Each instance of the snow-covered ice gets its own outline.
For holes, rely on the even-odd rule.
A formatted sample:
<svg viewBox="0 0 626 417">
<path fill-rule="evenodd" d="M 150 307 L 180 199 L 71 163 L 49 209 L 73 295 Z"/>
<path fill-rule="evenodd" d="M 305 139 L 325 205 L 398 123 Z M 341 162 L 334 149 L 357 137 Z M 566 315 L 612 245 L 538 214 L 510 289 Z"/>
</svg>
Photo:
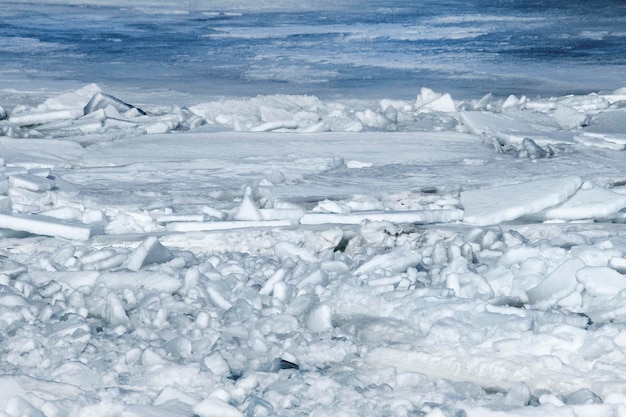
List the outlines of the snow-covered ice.
<svg viewBox="0 0 626 417">
<path fill-rule="evenodd" d="M 626 416 L 626 255 L 625 90 L 620 50 L 626 29 L 617 17 L 624 9 L 601 9 L 579 22 L 549 8 L 540 13 L 512 1 L 511 12 L 502 5 L 449 9 L 447 5 L 364 4 L 321 2 L 161 2 L 108 0 L 96 7 L 80 0 L 57 0 L 55 6 L 11 1 L 0 5 L 17 37 L 0 26 L 0 218 L 0 414 L 14 417 L 201 416 L 585 416 Z M 603 66 L 582 57 L 595 47 L 603 51 Z M 573 1 L 570 12 L 579 19 L 584 7 Z M 195 48 L 214 47 L 203 62 Z M 511 35 L 508 43 L 493 43 L 502 33 Z M 553 18 L 567 33 L 554 34 Z M 495 89 L 482 92 L 484 79 Z M 207 79 L 217 90 L 206 94 Z M 29 29 L 19 22 L 30 15 Z"/>
</svg>

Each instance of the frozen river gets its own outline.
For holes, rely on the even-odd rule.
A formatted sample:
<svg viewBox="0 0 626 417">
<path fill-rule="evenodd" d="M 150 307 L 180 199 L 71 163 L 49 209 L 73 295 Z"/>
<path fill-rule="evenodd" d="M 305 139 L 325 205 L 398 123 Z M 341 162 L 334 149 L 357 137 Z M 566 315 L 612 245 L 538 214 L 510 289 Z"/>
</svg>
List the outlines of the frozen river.
<svg viewBox="0 0 626 417">
<path fill-rule="evenodd" d="M 242 95 L 281 93 L 304 93 L 320 96 L 413 98 L 421 85 L 451 93 L 456 97 L 471 97 L 489 92 L 496 94 L 557 95 L 598 91 L 626 83 L 626 3 L 617 1 L 592 4 L 583 1 L 549 2 L 516 0 L 506 1 L 425 1 L 322 2 L 317 8 L 308 3 L 276 2 L 269 7 L 211 1 L 152 6 L 147 2 L 132 2 L 124 7 L 0 3 L 0 82 L 6 85 L 16 78 L 91 81 L 114 88 L 172 89 L 197 96 Z"/>
</svg>

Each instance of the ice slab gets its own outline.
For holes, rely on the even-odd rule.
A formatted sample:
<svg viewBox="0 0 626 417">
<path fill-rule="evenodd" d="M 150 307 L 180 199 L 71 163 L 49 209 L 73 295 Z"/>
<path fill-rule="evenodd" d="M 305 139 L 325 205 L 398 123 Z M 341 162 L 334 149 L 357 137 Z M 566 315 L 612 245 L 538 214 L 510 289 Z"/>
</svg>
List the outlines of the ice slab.
<svg viewBox="0 0 626 417">
<path fill-rule="evenodd" d="M 622 209 L 626 206 L 626 195 L 620 194 L 601 188 L 592 186 L 592 188 L 581 187 L 573 196 L 558 206 L 552 207 L 530 216 L 535 219 L 546 220 L 553 220 L 604 219 L 608 218 Z"/>
<path fill-rule="evenodd" d="M 619 151 L 626 149 L 626 135 L 621 134 L 605 134 L 589 132 L 583 132 L 582 134 L 574 137 L 575 142 L 579 143 L 586 146 Z"/>
<path fill-rule="evenodd" d="M 204 221 L 205 217 L 203 214 L 170 214 L 166 215 L 162 215 L 157 217 L 156 221 L 159 223 L 186 222 L 200 222 Z"/>
<path fill-rule="evenodd" d="M 573 258 L 562 264 L 549 274 L 535 287 L 527 291 L 528 300 L 532 304 L 551 302 L 567 296 L 575 290 L 578 284 L 576 277 L 577 272 L 586 266 L 584 262 L 579 258 Z"/>
<path fill-rule="evenodd" d="M 553 206 L 563 203 L 579 189 L 582 184 L 582 178 L 574 176 L 563 178 L 547 179 L 481 189 L 462 191 L 460 201 L 465 210 L 463 218 L 464 222 L 480 226 L 499 224 L 503 222 L 515 220 L 523 216 L 536 213 Z"/>
<path fill-rule="evenodd" d="M 172 253 L 165 247 L 164 247 L 156 237 L 152 236 L 142 242 L 130 255 L 125 265 L 127 268 L 133 271 L 139 271 L 143 266 L 155 263 L 163 263 L 173 259 Z"/>
<path fill-rule="evenodd" d="M 78 240 L 87 240 L 97 232 L 97 226 L 67 221 L 39 215 L 35 214 L 28 215 L 10 214 L 0 213 L 0 228 L 31 233 L 33 234 L 50 236 Z"/>
<path fill-rule="evenodd" d="M 434 352 L 427 352 L 381 347 L 373 350 L 367 354 L 365 360 L 370 366 L 379 367 L 393 366 L 400 372 L 418 372 L 426 375 L 431 378 L 441 378 L 456 381 L 467 381 L 489 389 L 508 390 L 521 381 L 528 385 L 531 390 L 546 389 L 552 392 L 568 394 L 591 384 L 588 376 L 579 374 L 576 369 L 564 366 L 560 369 L 550 369 L 541 361 L 527 361 L 522 357 L 504 358 L 489 354 L 489 356 L 465 352 L 461 355 L 458 351 L 439 349 Z"/>
<path fill-rule="evenodd" d="M 521 145 L 524 138 L 531 138 L 540 146 L 558 143 L 572 143 L 572 133 L 558 130 L 558 126 L 551 126 L 548 121 L 541 122 L 542 113 L 537 113 L 535 119 L 530 123 L 526 123 L 518 114 L 513 112 L 501 113 L 495 113 L 483 111 L 464 111 L 459 114 L 459 118 L 471 133 L 482 136 L 493 136 L 508 145 Z M 540 127 L 534 127 L 540 125 Z"/>
<path fill-rule="evenodd" d="M 166 224 L 166 230 L 172 232 L 193 232 L 208 231 L 223 230 L 245 228 L 252 228 L 275 227 L 289 226 L 293 223 L 287 220 L 264 221 L 227 221 L 205 222 L 177 222 Z"/>
<path fill-rule="evenodd" d="M 136 109 L 141 115 L 147 115 L 144 111 L 119 99 L 118 98 L 108 94 L 100 92 L 96 92 L 85 106 L 83 110 L 85 115 L 86 115 L 101 109 L 104 109 L 110 106 L 120 113 L 126 112 L 132 109 Z"/>
<path fill-rule="evenodd" d="M 56 110 L 40 112 L 29 112 L 13 114 L 9 117 L 9 122 L 19 126 L 28 126 L 39 125 L 61 120 L 74 119 L 83 116 L 83 110 L 79 108 L 72 108 L 70 109 Z"/>
<path fill-rule="evenodd" d="M 576 279 L 585 286 L 585 289 L 590 296 L 607 296 L 612 297 L 626 288 L 626 276 L 625 276 L 613 269 L 606 267 L 586 267 L 576 271 Z"/>
<path fill-rule="evenodd" d="M 54 179 L 53 180 L 35 175 L 25 174 L 17 174 L 9 177 L 9 182 L 11 186 L 21 188 L 32 191 L 46 191 L 51 190 L 55 185 Z"/>
<path fill-rule="evenodd" d="M 370 212 L 355 212 L 347 214 L 327 213 L 308 213 L 303 216 L 300 221 L 301 224 L 315 225 L 324 224 L 359 224 L 365 221 L 387 221 L 395 223 L 412 223 L 421 224 L 448 223 L 461 220 L 463 215 L 462 211 L 453 209 L 444 209 L 440 210 L 428 210 L 400 211 L 386 212 L 382 211 Z"/>
</svg>

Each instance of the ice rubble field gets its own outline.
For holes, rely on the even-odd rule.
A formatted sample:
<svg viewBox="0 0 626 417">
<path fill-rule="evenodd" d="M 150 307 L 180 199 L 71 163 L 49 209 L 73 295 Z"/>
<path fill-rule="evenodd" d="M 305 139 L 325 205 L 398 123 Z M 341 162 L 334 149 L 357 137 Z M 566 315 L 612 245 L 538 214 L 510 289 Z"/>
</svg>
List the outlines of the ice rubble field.
<svg viewBox="0 0 626 417">
<path fill-rule="evenodd" d="M 323 101 L 312 96 L 277 95 L 207 102 L 189 107 L 134 105 L 90 85 L 31 105 L 0 110 L 0 229 L 1 415 L 14 417 L 117 416 L 553 416 L 599 417 L 626 416 L 626 267 L 625 210 L 626 91 L 554 98 L 492 97 L 461 101 L 425 88 L 411 101 Z"/>
</svg>

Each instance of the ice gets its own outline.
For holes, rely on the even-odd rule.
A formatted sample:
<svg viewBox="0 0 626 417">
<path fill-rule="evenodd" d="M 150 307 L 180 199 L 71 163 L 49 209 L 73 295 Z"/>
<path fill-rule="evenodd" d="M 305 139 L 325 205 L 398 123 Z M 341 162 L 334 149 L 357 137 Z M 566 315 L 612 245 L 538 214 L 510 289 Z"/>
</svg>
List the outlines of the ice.
<svg viewBox="0 0 626 417">
<path fill-rule="evenodd" d="M 215 398 L 207 398 L 194 406 L 193 410 L 195 414 L 201 417 L 243 417 L 244 414 L 234 407 L 221 399 Z"/>
<path fill-rule="evenodd" d="M 173 257 L 172 253 L 167 248 L 162 245 L 156 237 L 149 237 L 140 244 L 129 256 L 125 266 L 132 271 L 138 271 L 144 266 L 156 263 L 164 263 L 170 261 Z"/>
<path fill-rule="evenodd" d="M 479 225 L 488 225 L 515 220 L 523 216 L 533 214 L 564 202 L 576 192 L 582 185 L 582 178 L 574 176 L 556 179 L 546 179 L 504 186 L 463 191 L 461 195 L 461 203 L 464 209 L 463 221 L 470 224 Z"/>
<path fill-rule="evenodd" d="M 26 174 L 18 174 L 16 175 L 11 175 L 9 178 L 9 183 L 11 186 L 21 188 L 32 191 L 47 191 L 52 189 L 56 185 L 54 181 L 47 178 L 43 178 L 39 176 Z"/>
<path fill-rule="evenodd" d="M 626 288 L 626 277 L 613 269 L 606 267 L 585 267 L 576 271 L 576 279 L 583 284 L 587 293 L 591 296 L 597 297 L 606 296 L 612 297 L 621 291 Z"/>
<path fill-rule="evenodd" d="M 445 209 L 443 210 L 400 211 L 395 212 L 391 211 L 381 212 L 352 212 L 348 214 L 338 213 L 310 213 L 304 214 L 300 220 L 300 224 L 360 224 L 365 221 L 388 221 L 400 223 L 416 223 L 420 224 L 441 223 L 446 223 L 458 221 L 463 217 L 461 210 Z"/>
<path fill-rule="evenodd" d="M 12 114 L 9 118 L 9 122 L 17 126 L 27 126 L 42 125 L 48 123 L 62 120 L 75 119 L 82 116 L 82 109 L 64 109 L 62 110 L 37 111 Z"/>
<path fill-rule="evenodd" d="M 584 262 L 579 258 L 575 258 L 565 262 L 559 266 L 542 280 L 537 286 L 527 291 L 528 300 L 532 304 L 545 303 L 549 300 L 553 302 L 570 294 L 575 290 L 578 284 L 576 277 L 577 272 L 586 266 Z"/>
<path fill-rule="evenodd" d="M 420 93 L 417 97 L 414 107 L 417 111 L 424 112 L 456 112 L 457 110 L 454 102 L 448 93 L 443 94 L 434 92 L 434 91 L 428 88 L 422 88 Z"/>
<path fill-rule="evenodd" d="M 96 92 L 83 109 L 85 115 L 95 112 L 101 109 L 107 110 L 105 109 L 112 107 L 117 113 L 112 116 L 119 116 L 120 113 L 125 113 L 133 109 L 137 111 L 141 115 L 147 115 L 144 111 L 121 100 L 111 95 L 100 92 Z"/>
<path fill-rule="evenodd" d="M 0 213 L 0 228 L 8 229 L 42 235 L 59 237 L 68 239 L 81 240 L 87 240 L 97 232 L 98 228 L 94 226 L 81 223 L 61 220 L 45 216 L 34 214 L 27 215 L 15 214 L 6 214 Z"/>
<path fill-rule="evenodd" d="M 559 105 L 554 113 L 554 116 L 562 130 L 573 130 L 579 128 L 587 123 L 587 116 L 584 112 L 582 113 L 575 110 L 565 105 Z"/>
<path fill-rule="evenodd" d="M 0 304 L 2 366 L 0 414 L 44 417 L 113 416 L 349 416 L 617 416 L 623 414 L 626 296 L 624 154 L 626 92 L 623 87 L 623 25 L 619 6 L 587 8 L 573 2 L 565 15 L 543 4 L 526 7 L 517 0 L 491 5 L 391 1 L 384 5 L 353 2 L 164 2 L 107 0 L 97 8 L 88 2 L 55 0 L 55 4 L 2 3 L 6 25 L 0 27 Z"/>
<path fill-rule="evenodd" d="M 386 254 L 377 255 L 367 262 L 365 263 L 355 270 L 355 274 L 359 275 L 368 274 L 376 271 L 377 270 L 388 271 L 393 273 L 404 272 L 410 267 L 416 265 L 421 261 L 422 257 L 419 252 L 413 249 L 408 242 L 396 248 Z"/>
<path fill-rule="evenodd" d="M 556 207 L 548 208 L 531 216 L 539 219 L 552 220 L 605 219 L 618 212 L 626 206 L 626 196 L 589 184 L 583 184 L 583 186 L 570 198 Z"/>
</svg>

